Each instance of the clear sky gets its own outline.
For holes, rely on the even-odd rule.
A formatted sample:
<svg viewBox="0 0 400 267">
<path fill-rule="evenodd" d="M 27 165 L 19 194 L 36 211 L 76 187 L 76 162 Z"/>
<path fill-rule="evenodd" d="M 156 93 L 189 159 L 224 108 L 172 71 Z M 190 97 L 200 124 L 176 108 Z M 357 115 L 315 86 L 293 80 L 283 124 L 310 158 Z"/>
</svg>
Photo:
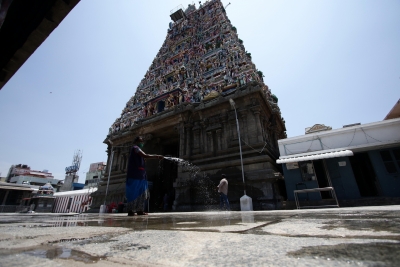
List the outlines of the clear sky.
<svg viewBox="0 0 400 267">
<path fill-rule="evenodd" d="M 119 115 L 146 72 L 162 44 L 167 33 L 170 11 L 181 4 L 185 7 L 193 1 L 129 0 L 108 1 L 102 0 L 82 0 L 0 91 L 0 174 L 5 177 L 11 164 L 26 164 L 35 170 L 49 170 L 58 179 L 64 179 L 64 168 L 71 165 L 74 152 L 78 149 L 84 151 L 78 180 L 82 183 L 91 163 L 107 160 L 105 140 L 109 128 Z M 368 123 L 382 120 L 400 97 L 400 0 L 333 0 L 327 1 L 307 0 L 224 0 L 228 16 L 238 33 L 257 68 L 265 74 L 264 81 L 279 99 L 278 103 L 286 123 L 288 137 L 303 135 L 306 127 L 319 123 L 330 126 L 334 129 L 353 123 Z"/>
</svg>

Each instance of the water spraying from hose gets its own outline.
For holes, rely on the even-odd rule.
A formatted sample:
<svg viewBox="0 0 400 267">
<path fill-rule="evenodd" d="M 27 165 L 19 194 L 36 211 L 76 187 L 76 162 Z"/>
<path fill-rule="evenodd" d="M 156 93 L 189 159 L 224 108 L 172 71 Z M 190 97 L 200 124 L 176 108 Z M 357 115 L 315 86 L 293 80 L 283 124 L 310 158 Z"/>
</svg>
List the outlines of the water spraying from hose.
<svg viewBox="0 0 400 267">
<path fill-rule="evenodd" d="M 172 157 L 164 157 L 165 160 L 169 160 L 175 162 L 178 166 L 182 167 L 183 171 L 187 171 L 189 172 L 191 177 L 194 178 L 200 170 L 200 169 L 198 166 L 194 165 L 188 161 L 184 160 L 180 158 Z"/>
<path fill-rule="evenodd" d="M 192 193 L 193 203 L 202 203 L 206 208 L 206 210 L 210 210 L 212 206 L 217 204 L 218 197 L 216 194 L 216 187 L 211 179 L 205 173 L 201 176 L 199 175 L 200 169 L 199 167 L 187 161 L 180 158 L 172 157 L 164 157 L 165 161 L 166 160 L 172 161 L 180 167 L 181 167 L 183 172 L 189 172 L 190 179 L 185 181 L 186 185 L 192 188 Z"/>
</svg>

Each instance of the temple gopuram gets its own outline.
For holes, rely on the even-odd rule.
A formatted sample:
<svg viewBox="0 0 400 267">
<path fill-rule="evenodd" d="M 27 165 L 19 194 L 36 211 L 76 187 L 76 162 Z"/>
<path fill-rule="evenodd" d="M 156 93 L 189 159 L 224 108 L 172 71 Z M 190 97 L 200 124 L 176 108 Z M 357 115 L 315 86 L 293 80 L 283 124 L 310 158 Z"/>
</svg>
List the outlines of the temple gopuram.
<svg viewBox="0 0 400 267">
<path fill-rule="evenodd" d="M 286 193 L 282 175 L 275 162 L 279 156 L 277 140 L 286 137 L 284 121 L 277 103 L 278 99 L 263 82 L 263 74 L 252 62 L 251 54 L 246 51 L 242 41 L 239 37 L 236 28 L 232 25 L 220 0 L 212 0 L 198 6 L 190 5 L 185 9 L 181 6 L 172 11 L 170 15 L 171 19 L 165 40 L 145 75 L 122 111 L 121 115 L 111 126 L 104 142 L 107 146 L 108 160 L 106 174 L 93 197 L 92 212 L 100 209 L 100 205 L 123 202 L 125 197 L 125 184 L 128 156 L 135 137 L 139 135 L 143 136 L 146 142 L 142 150 L 149 154 L 159 154 L 183 159 L 198 167 L 200 171 L 193 177 L 188 169 L 168 160 L 147 160 L 146 166 L 150 190 L 150 212 L 161 211 L 164 204 L 168 205 L 168 210 L 181 211 L 193 211 L 219 208 L 219 198 L 217 187 L 223 173 L 229 181 L 229 191 L 228 196 L 232 210 L 240 210 L 239 198 L 243 196 L 244 188 L 253 201 L 254 210 L 282 209 L 282 201 L 286 199 Z M 239 123 L 245 184 L 243 184 L 239 143 L 235 113 Z M 234 101 L 236 110 L 231 107 L 230 98 Z"/>
</svg>

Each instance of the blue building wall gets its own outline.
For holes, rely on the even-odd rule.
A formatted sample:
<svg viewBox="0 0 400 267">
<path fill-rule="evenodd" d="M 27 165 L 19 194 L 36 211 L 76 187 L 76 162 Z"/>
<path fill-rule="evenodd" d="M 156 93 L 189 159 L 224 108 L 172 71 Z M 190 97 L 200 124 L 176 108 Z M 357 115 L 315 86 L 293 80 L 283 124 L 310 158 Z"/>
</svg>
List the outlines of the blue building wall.
<svg viewBox="0 0 400 267">
<path fill-rule="evenodd" d="M 400 149 L 400 147 L 395 147 L 395 148 L 379 150 L 375 150 L 367 151 L 375 172 L 379 196 L 390 197 L 400 197 L 400 162 L 396 161 L 393 150 Z M 338 158 L 325 159 L 327 166 L 331 181 L 338 199 L 340 200 L 349 199 L 356 199 L 361 198 L 360 192 L 348 157 L 342 157 Z M 300 168 L 288 170 L 285 163 L 282 165 L 283 169 L 288 200 L 294 201 L 294 190 L 299 189 L 304 189 L 317 188 L 318 184 L 317 181 L 303 181 Z M 397 173 L 388 173 L 381 157 L 380 151 L 390 151 L 397 170 Z M 321 198 L 320 193 L 313 193 L 305 194 L 303 193 L 298 195 L 300 200 L 320 200 Z M 345 166 L 339 166 L 339 162 L 345 162 Z"/>
<path fill-rule="evenodd" d="M 338 199 L 355 199 L 360 198 L 360 194 L 351 166 L 350 162 L 347 157 L 341 157 L 339 158 L 334 158 L 326 159 L 327 166 L 331 180 L 333 186 Z M 318 188 L 318 181 L 303 181 L 302 178 L 300 168 L 288 170 L 285 163 L 283 167 L 286 188 L 288 197 L 288 200 L 294 201 L 294 190 L 299 189 L 303 189 Z M 305 193 L 298 194 L 299 200 L 321 200 L 321 196 L 319 192 L 305 194 Z M 346 162 L 345 166 L 339 166 L 339 162 Z M 295 185 L 299 183 L 304 183 L 304 186 L 300 185 Z"/>
<path fill-rule="evenodd" d="M 283 169 L 286 189 L 288 200 L 294 201 L 294 190 L 301 189 L 307 189 L 314 188 L 318 187 L 317 181 L 303 181 L 302 178 L 300 168 L 287 170 L 286 164 L 283 164 Z M 320 199 L 320 193 L 316 192 L 317 193 L 304 193 L 298 194 L 299 201 L 300 200 L 315 200 Z M 304 185 L 295 185 L 299 183 L 303 183 Z"/>
<path fill-rule="evenodd" d="M 375 171 L 376 177 L 378 184 L 378 189 L 380 189 L 380 193 L 382 196 L 393 197 L 400 197 L 400 168 L 399 163 L 394 162 L 397 169 L 397 173 L 389 173 L 386 169 L 383 161 L 380 154 L 380 151 L 389 151 L 394 161 L 395 161 L 393 150 L 400 149 L 400 146 L 395 148 L 378 150 L 373 150 L 368 152 L 371 162 Z"/>
<path fill-rule="evenodd" d="M 350 162 L 348 157 L 341 157 L 337 158 L 326 159 L 327 165 L 333 188 L 334 188 L 336 195 L 339 200 L 344 199 L 356 199 L 361 197 L 356 180 L 353 173 Z M 339 166 L 339 162 L 345 162 L 345 166 Z"/>
</svg>

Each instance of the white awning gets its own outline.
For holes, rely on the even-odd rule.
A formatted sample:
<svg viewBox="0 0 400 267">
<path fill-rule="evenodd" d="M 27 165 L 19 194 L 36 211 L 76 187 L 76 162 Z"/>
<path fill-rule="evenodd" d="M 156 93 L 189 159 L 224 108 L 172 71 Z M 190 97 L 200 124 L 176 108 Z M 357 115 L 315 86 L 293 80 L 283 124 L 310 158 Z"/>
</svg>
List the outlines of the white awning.
<svg viewBox="0 0 400 267">
<path fill-rule="evenodd" d="M 292 156 L 281 157 L 275 162 L 279 164 L 303 161 L 309 161 L 322 159 L 329 158 L 342 157 L 349 156 L 353 156 L 353 152 L 350 150 L 342 150 L 340 151 L 335 151 L 325 152 L 321 151 L 320 153 L 313 153 L 315 154 L 305 153 L 299 154 Z"/>
<path fill-rule="evenodd" d="M 0 189 L 10 190 L 23 191 L 34 191 L 34 189 L 33 188 L 25 187 L 12 186 L 8 186 L 0 185 Z"/>
</svg>

